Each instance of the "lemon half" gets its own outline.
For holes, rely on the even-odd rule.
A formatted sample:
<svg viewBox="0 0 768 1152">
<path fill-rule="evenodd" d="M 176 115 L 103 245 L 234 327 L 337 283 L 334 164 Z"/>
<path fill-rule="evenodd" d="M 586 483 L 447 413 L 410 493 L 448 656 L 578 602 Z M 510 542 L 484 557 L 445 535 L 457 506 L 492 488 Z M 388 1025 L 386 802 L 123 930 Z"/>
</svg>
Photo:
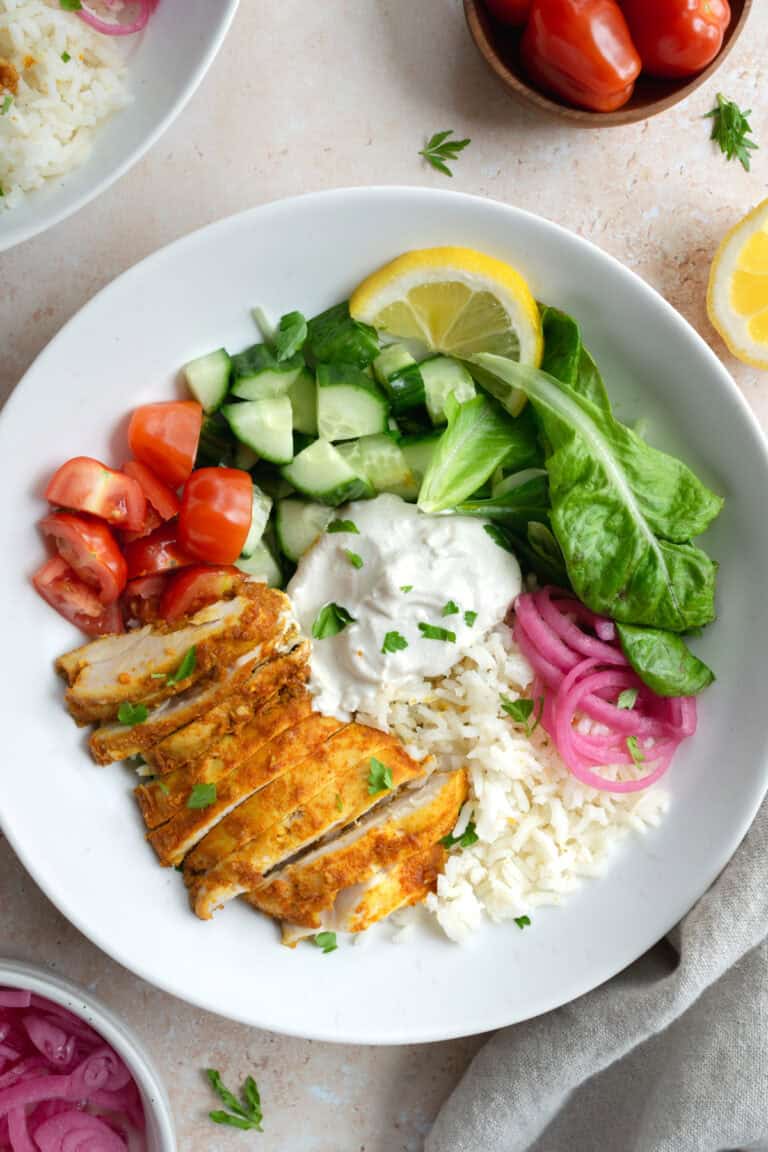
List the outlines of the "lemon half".
<svg viewBox="0 0 768 1152">
<path fill-rule="evenodd" d="M 721 242 L 711 266 L 707 297 L 707 308 L 710 319 L 733 355 L 742 361 L 759 368 L 768 368 L 768 200 L 764 200 L 729 231 Z"/>
<path fill-rule="evenodd" d="M 458 247 L 439 247 L 408 252 L 380 268 L 359 285 L 350 299 L 350 311 L 353 317 L 399 339 L 418 339 L 434 351 L 461 358 L 480 352 L 492 352 L 536 367 L 540 364 L 543 347 L 541 321 L 535 300 L 525 280 L 515 268 L 499 260 L 468 248 Z"/>
</svg>

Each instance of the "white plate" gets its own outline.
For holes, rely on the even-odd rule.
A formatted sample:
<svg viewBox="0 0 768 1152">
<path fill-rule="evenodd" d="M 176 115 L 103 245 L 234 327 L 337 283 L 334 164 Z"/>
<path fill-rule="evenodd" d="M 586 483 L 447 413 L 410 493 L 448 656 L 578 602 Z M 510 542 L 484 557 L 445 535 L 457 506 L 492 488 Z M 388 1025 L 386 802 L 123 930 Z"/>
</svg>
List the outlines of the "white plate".
<svg viewBox="0 0 768 1152">
<path fill-rule="evenodd" d="M 200 83 L 217 54 L 236 11 L 238 0 L 161 0 L 145 31 L 138 36 L 125 38 L 123 45 L 130 57 L 128 83 L 133 102 L 106 121 L 95 137 L 93 149 L 85 163 L 62 179 L 51 180 L 10 211 L 0 211 L 0 253 L 58 223 L 99 195 L 139 160 L 176 118 Z"/>
<path fill-rule="evenodd" d="M 666 932 L 704 891 L 730 857 L 753 817 L 767 786 L 768 733 L 762 687 L 768 628 L 763 596 L 768 579 L 768 459 L 760 431 L 726 371 L 686 322 L 635 275 L 583 240 L 541 219 L 492 202 L 422 189 L 336 191 L 269 205 L 205 229 L 153 255 L 100 293 L 52 342 L 14 393 L 0 422 L 3 560 L 0 581 L 5 627 L 0 693 L 5 722 L 0 816 L 7 836 L 38 883 L 67 917 L 111 956 L 165 990 L 224 1015 L 278 1031 L 327 1040 L 386 1043 L 434 1040 L 492 1029 L 553 1008 L 589 990 L 627 965 Z M 309 315 L 342 298 L 374 267 L 405 249 L 438 244 L 464 244 L 492 253 L 523 268 L 536 294 L 576 315 L 624 420 L 648 416 L 653 443 L 682 453 L 728 501 L 706 545 L 722 565 L 718 619 L 698 647 L 719 679 L 701 702 L 699 732 L 680 752 L 667 779 L 673 807 L 659 830 L 627 841 L 604 878 L 588 882 L 563 908 L 536 911 L 532 929 L 486 925 L 469 947 L 457 947 L 427 928 L 398 946 L 384 927 L 363 947 L 345 945 L 328 957 L 312 947 L 281 948 L 275 926 L 236 902 L 205 924 L 190 914 L 179 874 L 159 869 L 144 839 L 126 767 L 94 767 L 66 711 L 50 662 L 78 638 L 35 594 L 26 581 L 44 554 L 34 526 L 44 509 L 39 492 L 52 469 L 70 454 L 87 453 L 121 461 L 124 418 L 131 406 L 173 394 L 175 370 L 188 358 L 222 344 L 235 349 L 255 339 L 248 309 L 259 303 L 275 316 L 297 307 Z"/>
</svg>

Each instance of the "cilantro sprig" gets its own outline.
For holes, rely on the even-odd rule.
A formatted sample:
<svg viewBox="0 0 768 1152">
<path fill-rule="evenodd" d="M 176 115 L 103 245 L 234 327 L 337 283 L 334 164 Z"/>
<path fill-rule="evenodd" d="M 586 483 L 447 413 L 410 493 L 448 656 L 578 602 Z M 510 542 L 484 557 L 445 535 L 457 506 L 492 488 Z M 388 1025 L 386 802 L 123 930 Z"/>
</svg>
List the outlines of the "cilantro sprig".
<svg viewBox="0 0 768 1152">
<path fill-rule="evenodd" d="M 391 790 L 393 786 L 393 780 L 391 768 L 386 765 L 375 757 L 371 757 L 369 763 L 369 773 L 367 779 L 368 791 L 369 795 L 374 795 L 384 791 Z"/>
<path fill-rule="evenodd" d="M 314 620 L 312 628 L 312 636 L 316 639 L 321 639 L 331 637 L 343 631 L 349 623 L 354 623 L 355 619 L 343 606 L 330 602 L 321 608 Z"/>
<path fill-rule="evenodd" d="M 532 921 L 528 915 L 522 915 L 522 916 L 514 918 L 514 921 L 518 927 L 522 930 L 526 927 L 531 926 Z"/>
<path fill-rule="evenodd" d="M 456 633 L 442 627 L 420 622 L 417 626 L 425 639 L 455 643 L 456 641 Z"/>
<path fill-rule="evenodd" d="M 196 668 L 196 647 L 192 645 L 185 653 L 179 665 L 175 671 L 167 676 L 166 680 L 166 684 L 170 686 L 178 683 L 192 675 Z"/>
<path fill-rule="evenodd" d="M 471 142 L 469 138 L 461 140 L 449 138 L 453 136 L 453 129 L 448 129 L 433 134 L 419 154 L 434 168 L 450 178 L 454 175 L 448 165 L 447 161 L 454 162 L 460 154 Z"/>
<path fill-rule="evenodd" d="M 393 653 L 400 650 L 404 650 L 409 646 L 407 640 L 397 630 L 392 630 L 385 634 L 381 650 L 382 653 Z"/>
<path fill-rule="evenodd" d="M 338 519 L 330 522 L 326 530 L 328 534 L 339 533 L 359 534 L 359 530 L 354 521 L 347 519 Z"/>
<path fill-rule="evenodd" d="M 530 737 L 540 722 L 544 704 L 544 696 L 539 697 L 536 701 L 529 698 L 522 698 L 513 701 L 509 697 L 502 694 L 500 698 L 502 710 L 517 724 L 525 726 L 526 736 Z M 530 722 L 533 715 L 533 723 Z"/>
<path fill-rule="evenodd" d="M 146 705 L 142 703 L 133 703 L 129 701 L 124 701 L 119 705 L 118 712 L 118 719 L 120 723 L 126 726 L 133 726 L 145 722 L 148 716 L 148 710 Z"/>
<path fill-rule="evenodd" d="M 313 938 L 313 944 L 322 950 L 324 954 L 328 954 L 338 949 L 336 932 L 325 931 L 317 934 Z"/>
<path fill-rule="evenodd" d="M 461 848 L 468 848 L 477 842 L 479 838 L 476 830 L 476 826 L 474 822 L 470 820 L 467 825 L 463 833 L 459 836 L 455 836 L 451 833 L 441 838 L 440 842 L 445 848 L 450 849 L 457 845 Z"/>
<path fill-rule="evenodd" d="M 187 808 L 194 810 L 197 809 L 204 809 L 215 803 L 217 796 L 217 790 L 215 781 L 208 783 L 198 783 L 194 785 L 187 801 Z"/>
<path fill-rule="evenodd" d="M 206 1076 L 211 1087 L 230 1111 L 217 1110 L 209 1112 L 209 1118 L 215 1123 L 229 1126 L 244 1130 L 254 1130 L 262 1132 L 263 1115 L 259 1091 L 256 1083 L 252 1076 L 247 1077 L 242 1087 L 239 1099 L 225 1087 L 219 1072 L 214 1069 L 206 1069 Z"/>
<path fill-rule="evenodd" d="M 718 93 L 716 106 L 704 117 L 712 119 L 712 129 L 710 139 L 716 142 L 728 161 L 737 159 L 745 170 L 749 172 L 751 163 L 750 152 L 758 149 L 758 145 L 750 138 L 752 130 L 748 119 L 751 114 L 751 108 L 743 112 L 736 103 L 725 98 L 722 93 Z"/>
</svg>

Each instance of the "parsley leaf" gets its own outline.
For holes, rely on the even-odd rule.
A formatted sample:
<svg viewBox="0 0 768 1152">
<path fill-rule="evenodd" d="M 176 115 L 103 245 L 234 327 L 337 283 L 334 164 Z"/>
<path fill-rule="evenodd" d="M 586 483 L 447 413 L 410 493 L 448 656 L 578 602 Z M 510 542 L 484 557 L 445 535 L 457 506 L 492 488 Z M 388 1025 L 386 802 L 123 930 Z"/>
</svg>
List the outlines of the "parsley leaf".
<svg viewBox="0 0 768 1152">
<path fill-rule="evenodd" d="M 240 1100 L 224 1086 L 219 1071 L 212 1069 L 205 1069 L 210 1086 L 230 1111 L 211 1111 L 208 1117 L 215 1123 L 234 1127 L 243 1130 L 252 1130 L 263 1131 L 262 1126 L 263 1116 L 259 1092 L 255 1081 L 251 1075 L 247 1077 L 241 1090 Z"/>
<path fill-rule="evenodd" d="M 532 924 L 530 917 L 525 915 L 519 917 L 515 917 L 514 921 L 521 930 L 528 926 Z"/>
<path fill-rule="evenodd" d="M 166 795 L 170 795 L 170 790 L 169 786 L 163 778 L 155 775 L 143 778 L 142 784 L 154 784 Z"/>
<path fill-rule="evenodd" d="M 330 522 L 326 530 L 329 533 L 343 533 L 360 534 L 357 526 L 352 520 L 338 519 Z"/>
<path fill-rule="evenodd" d="M 738 159 L 746 171 L 750 170 L 750 151 L 759 147 L 750 137 L 752 131 L 748 118 L 751 114 L 751 108 L 743 112 L 736 103 L 725 98 L 722 93 L 718 93 L 716 106 L 705 116 L 713 121 L 710 139 L 716 142 L 728 160 Z"/>
<path fill-rule="evenodd" d="M 449 139 L 453 133 L 452 129 L 437 132 L 429 139 L 424 148 L 418 154 L 424 158 L 431 166 L 445 175 L 452 178 L 453 174 L 446 161 L 455 161 L 459 155 L 471 142 L 469 138 L 461 140 Z"/>
<path fill-rule="evenodd" d="M 177 669 L 167 677 L 166 684 L 171 685 L 176 684 L 190 676 L 195 671 L 196 665 L 196 646 L 191 646 L 185 653 Z"/>
<path fill-rule="evenodd" d="M 300 351 L 306 341 L 308 329 L 305 317 L 299 311 L 293 311 L 281 317 L 274 338 L 275 352 L 277 361 L 281 362 L 290 358 Z"/>
<path fill-rule="evenodd" d="M 418 627 L 424 637 L 427 639 L 456 643 L 456 633 L 441 627 L 419 622 Z"/>
<path fill-rule="evenodd" d="M 323 607 L 317 615 L 312 627 L 312 636 L 317 639 L 328 638 L 341 632 L 350 622 L 354 624 L 355 620 L 346 609 L 332 602 Z"/>
<path fill-rule="evenodd" d="M 444 617 L 451 615 L 458 614 L 460 610 L 458 605 L 452 600 L 450 600 L 443 606 L 441 614 Z"/>
<path fill-rule="evenodd" d="M 187 801 L 187 808 L 192 809 L 204 809 L 210 806 L 216 801 L 217 791 L 215 782 L 209 783 L 201 783 L 195 784 Z"/>
<path fill-rule="evenodd" d="M 0 108 L 0 115 L 6 115 L 13 103 L 13 96 L 7 93 Z"/>
<path fill-rule="evenodd" d="M 324 954 L 328 954 L 338 949 L 336 932 L 325 931 L 314 936 L 313 941 L 315 946 L 321 948 Z"/>
<path fill-rule="evenodd" d="M 62 9 L 66 11 L 80 11 L 82 8 L 81 0 L 59 0 L 59 4 Z"/>
<path fill-rule="evenodd" d="M 625 710 L 631 710 L 634 706 L 638 697 L 638 689 L 627 689 L 620 693 L 617 700 L 617 708 Z"/>
<path fill-rule="evenodd" d="M 626 738 L 626 745 L 634 763 L 634 764 L 638 765 L 645 762 L 645 756 L 642 749 L 640 748 L 637 736 L 630 736 Z"/>
<path fill-rule="evenodd" d="M 413 589 L 413 584 L 407 584 L 400 586 L 400 591 L 407 594 Z"/>
<path fill-rule="evenodd" d="M 370 766 L 367 781 L 369 795 L 375 795 L 380 792 L 392 789 L 393 785 L 392 771 L 389 767 L 374 757 L 370 757 Z"/>
<path fill-rule="evenodd" d="M 337 812 L 343 812 L 344 806 L 343 799 L 340 793 L 336 793 L 335 805 Z"/>
<path fill-rule="evenodd" d="M 344 554 L 351 565 L 357 569 L 361 569 L 364 565 L 364 561 L 360 555 L 348 549 L 344 549 Z"/>
<path fill-rule="evenodd" d="M 398 632 L 393 630 L 386 633 L 384 639 L 381 650 L 382 653 L 393 653 L 399 650 L 405 650 L 408 646 L 408 641 Z"/>
<path fill-rule="evenodd" d="M 467 848 L 477 842 L 479 838 L 476 831 L 476 826 L 474 822 L 470 820 L 467 825 L 465 830 L 460 836 L 456 837 L 451 833 L 441 838 L 440 842 L 445 848 L 449 849 L 457 845 L 462 848 Z"/>
<path fill-rule="evenodd" d="M 126 726 L 132 726 L 145 722 L 148 716 L 148 708 L 142 703 L 134 704 L 128 701 L 124 701 L 119 705 L 118 712 L 118 719 L 120 723 Z"/>
<path fill-rule="evenodd" d="M 530 737 L 538 726 L 543 712 L 544 700 L 543 695 L 535 701 L 531 699 L 519 699 L 514 701 L 502 694 L 500 697 L 502 710 L 516 723 L 525 725 L 526 736 Z M 534 708 L 538 709 L 532 724 L 529 723 L 531 717 L 534 713 Z"/>
<path fill-rule="evenodd" d="M 468 627 L 472 627 L 475 623 L 478 615 L 477 611 L 468 610 L 464 612 L 464 619 L 465 623 Z"/>
<path fill-rule="evenodd" d="M 62 62 L 67 63 L 71 61 L 71 55 L 67 51 L 63 51 L 61 55 Z"/>
</svg>

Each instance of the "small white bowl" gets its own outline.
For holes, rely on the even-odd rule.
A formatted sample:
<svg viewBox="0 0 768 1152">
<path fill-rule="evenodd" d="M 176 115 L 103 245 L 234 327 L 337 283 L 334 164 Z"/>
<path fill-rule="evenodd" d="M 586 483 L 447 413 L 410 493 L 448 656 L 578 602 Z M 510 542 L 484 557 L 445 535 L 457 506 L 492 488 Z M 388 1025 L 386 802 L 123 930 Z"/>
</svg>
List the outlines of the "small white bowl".
<svg viewBox="0 0 768 1152">
<path fill-rule="evenodd" d="M 139 1089 L 145 1112 L 147 1152 L 178 1152 L 171 1106 L 160 1076 L 151 1059 L 140 1043 L 124 1023 L 96 999 L 79 987 L 67 981 L 51 975 L 43 969 L 21 961 L 0 959 L 0 987 L 24 989 L 46 998 L 72 1012 L 92 1027 L 125 1061 Z"/>
</svg>

